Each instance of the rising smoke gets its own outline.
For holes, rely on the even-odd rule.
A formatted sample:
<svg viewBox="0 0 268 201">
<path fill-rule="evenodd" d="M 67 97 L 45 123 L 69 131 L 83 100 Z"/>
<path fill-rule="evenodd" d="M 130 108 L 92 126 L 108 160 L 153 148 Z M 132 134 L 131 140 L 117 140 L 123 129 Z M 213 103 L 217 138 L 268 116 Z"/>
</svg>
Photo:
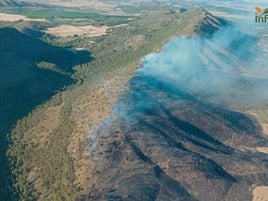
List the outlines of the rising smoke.
<svg viewBox="0 0 268 201">
<path fill-rule="evenodd" d="M 243 27 L 247 34 L 239 30 L 235 24 L 220 28 L 212 37 L 208 38 L 196 36 L 183 36 L 175 37 L 168 42 L 160 52 L 149 54 L 143 58 L 142 65 L 137 71 L 137 76 L 133 77 L 129 84 L 129 89 L 124 92 L 118 102 L 113 105 L 112 114 L 100 125 L 95 130 L 90 139 L 93 150 L 98 139 L 99 133 L 105 133 L 109 134 L 110 129 L 109 125 L 118 124 L 119 119 L 125 119 L 124 127 L 134 124 L 145 116 L 160 111 L 169 104 L 178 101 L 200 101 L 222 107 L 241 107 L 256 106 L 256 104 L 266 104 L 268 100 L 268 70 L 267 61 L 268 51 L 265 51 L 265 40 L 262 35 L 250 34 L 249 27 Z"/>
<path fill-rule="evenodd" d="M 179 89 L 206 101 L 211 101 L 218 104 L 253 104 L 262 103 L 268 100 L 268 90 L 266 87 L 268 83 L 266 78 L 267 68 L 263 59 L 265 53 L 259 48 L 259 38 L 251 35 L 245 34 L 239 31 L 232 26 L 228 26 L 216 32 L 212 38 L 190 37 L 182 36 L 174 38 L 166 44 L 161 52 L 149 54 L 143 60 L 142 68 L 138 70 L 138 74 L 149 76 L 162 82 L 173 86 Z"/>
</svg>

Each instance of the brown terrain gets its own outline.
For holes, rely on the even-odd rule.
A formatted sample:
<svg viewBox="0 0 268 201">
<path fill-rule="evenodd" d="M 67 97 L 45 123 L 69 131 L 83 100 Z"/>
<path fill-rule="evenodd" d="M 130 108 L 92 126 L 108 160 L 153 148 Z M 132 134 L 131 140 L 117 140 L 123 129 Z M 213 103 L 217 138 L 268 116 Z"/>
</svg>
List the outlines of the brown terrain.
<svg viewBox="0 0 268 201">
<path fill-rule="evenodd" d="M 133 76 L 133 72 L 129 69 L 140 64 L 134 64 L 127 67 L 122 71 L 117 73 L 118 75 L 104 81 L 101 88 L 94 88 L 87 93 L 83 94 L 83 97 L 76 102 L 72 110 L 72 119 L 76 119 L 72 135 L 68 149 L 69 152 L 76 162 L 75 165 L 75 183 L 83 189 L 84 189 L 84 195 L 90 187 L 90 183 L 89 180 L 92 181 L 91 162 L 88 158 L 89 148 L 88 144 L 90 133 L 94 132 L 95 127 L 107 118 L 108 118 L 111 113 L 111 107 L 118 99 L 123 91 L 127 88 L 129 79 Z"/>
<path fill-rule="evenodd" d="M 75 35 L 79 36 L 92 37 L 101 36 L 106 34 L 106 30 L 109 28 L 106 26 L 98 27 L 90 26 L 92 25 L 84 26 L 80 26 L 64 25 L 60 25 L 58 26 L 49 28 L 44 32 L 51 34 L 62 37 L 74 36 Z"/>
<path fill-rule="evenodd" d="M 59 121 L 60 111 L 62 106 L 60 104 L 59 106 L 49 107 L 42 120 L 34 127 L 33 126 L 33 130 L 29 130 L 29 132 L 33 132 L 40 131 L 42 132 L 39 132 L 37 138 L 34 138 L 32 139 L 33 143 L 36 143 L 36 146 L 44 147 L 50 136 L 53 132 L 58 126 L 59 125 Z"/>
<path fill-rule="evenodd" d="M 253 201 L 268 201 L 268 186 L 257 186 L 259 187 L 255 187 L 253 191 Z"/>
<path fill-rule="evenodd" d="M 28 18 L 22 15 L 11 14 L 1 13 L 0 14 L 0 21 L 14 22 L 22 20 L 25 21 L 40 21 L 44 22 L 47 20 L 43 19 L 36 19 Z"/>
</svg>

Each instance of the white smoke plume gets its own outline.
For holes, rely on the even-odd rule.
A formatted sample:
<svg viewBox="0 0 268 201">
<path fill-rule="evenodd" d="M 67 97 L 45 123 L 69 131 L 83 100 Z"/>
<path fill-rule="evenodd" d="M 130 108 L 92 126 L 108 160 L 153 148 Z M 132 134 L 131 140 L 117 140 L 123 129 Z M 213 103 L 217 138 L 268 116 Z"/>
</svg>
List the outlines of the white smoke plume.
<svg viewBox="0 0 268 201">
<path fill-rule="evenodd" d="M 251 104 L 262 103 L 268 100 L 267 76 L 268 68 L 263 58 L 268 56 L 259 45 L 260 38 L 251 35 L 245 34 L 234 28 L 234 26 L 228 26 L 216 32 L 212 38 L 190 37 L 182 36 L 174 38 L 166 44 L 161 52 L 150 54 L 144 57 L 142 67 L 137 72 L 143 75 L 151 76 L 160 81 L 174 86 L 181 90 L 205 100 L 210 101 L 221 101 L 219 103 L 236 103 Z"/>
</svg>

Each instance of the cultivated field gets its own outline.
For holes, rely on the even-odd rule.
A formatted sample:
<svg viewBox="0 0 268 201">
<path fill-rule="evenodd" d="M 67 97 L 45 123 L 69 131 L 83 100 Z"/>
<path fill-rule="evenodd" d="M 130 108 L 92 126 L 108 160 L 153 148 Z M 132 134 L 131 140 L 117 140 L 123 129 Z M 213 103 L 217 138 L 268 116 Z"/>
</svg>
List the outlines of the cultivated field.
<svg viewBox="0 0 268 201">
<path fill-rule="evenodd" d="M 27 16 L 13 14 L 1 13 L 0 14 L 0 21 L 9 22 L 14 22 L 22 20 L 25 21 L 36 21 L 44 22 L 47 20 L 43 19 L 34 19 L 26 17 Z"/>
<path fill-rule="evenodd" d="M 59 25 L 61 26 L 51 27 L 53 28 L 49 28 L 44 32 L 51 34 L 61 37 L 65 37 L 77 35 L 80 36 L 84 36 L 93 37 L 105 35 L 108 28 L 107 26 L 95 27 L 90 25 L 86 26 L 79 26 L 63 25 Z"/>
</svg>

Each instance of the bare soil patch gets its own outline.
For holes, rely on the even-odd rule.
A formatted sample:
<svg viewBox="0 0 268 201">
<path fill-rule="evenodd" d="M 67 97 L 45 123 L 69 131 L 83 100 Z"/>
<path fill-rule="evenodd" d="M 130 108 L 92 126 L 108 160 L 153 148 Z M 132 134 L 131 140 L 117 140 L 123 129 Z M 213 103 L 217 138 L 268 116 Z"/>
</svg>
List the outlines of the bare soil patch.
<svg viewBox="0 0 268 201">
<path fill-rule="evenodd" d="M 268 147 L 256 147 L 256 149 L 260 152 L 267 154 L 268 154 Z"/>
<path fill-rule="evenodd" d="M 86 36 L 93 37 L 105 35 L 108 28 L 107 26 L 95 27 L 90 25 L 86 26 L 81 26 L 63 25 L 59 25 L 61 26 L 51 27 L 53 28 L 49 28 L 44 32 L 51 34 L 61 37 L 67 37 L 76 35 L 81 36 L 85 35 Z"/>
<path fill-rule="evenodd" d="M 27 21 L 46 21 L 48 20 L 42 19 L 34 19 L 26 17 L 27 16 L 12 14 L 0 13 L 0 21 L 2 21 L 15 22 L 20 20 Z"/>
<path fill-rule="evenodd" d="M 253 193 L 253 197 L 252 201 L 268 201 L 268 186 L 258 186 L 254 188 Z"/>
</svg>

